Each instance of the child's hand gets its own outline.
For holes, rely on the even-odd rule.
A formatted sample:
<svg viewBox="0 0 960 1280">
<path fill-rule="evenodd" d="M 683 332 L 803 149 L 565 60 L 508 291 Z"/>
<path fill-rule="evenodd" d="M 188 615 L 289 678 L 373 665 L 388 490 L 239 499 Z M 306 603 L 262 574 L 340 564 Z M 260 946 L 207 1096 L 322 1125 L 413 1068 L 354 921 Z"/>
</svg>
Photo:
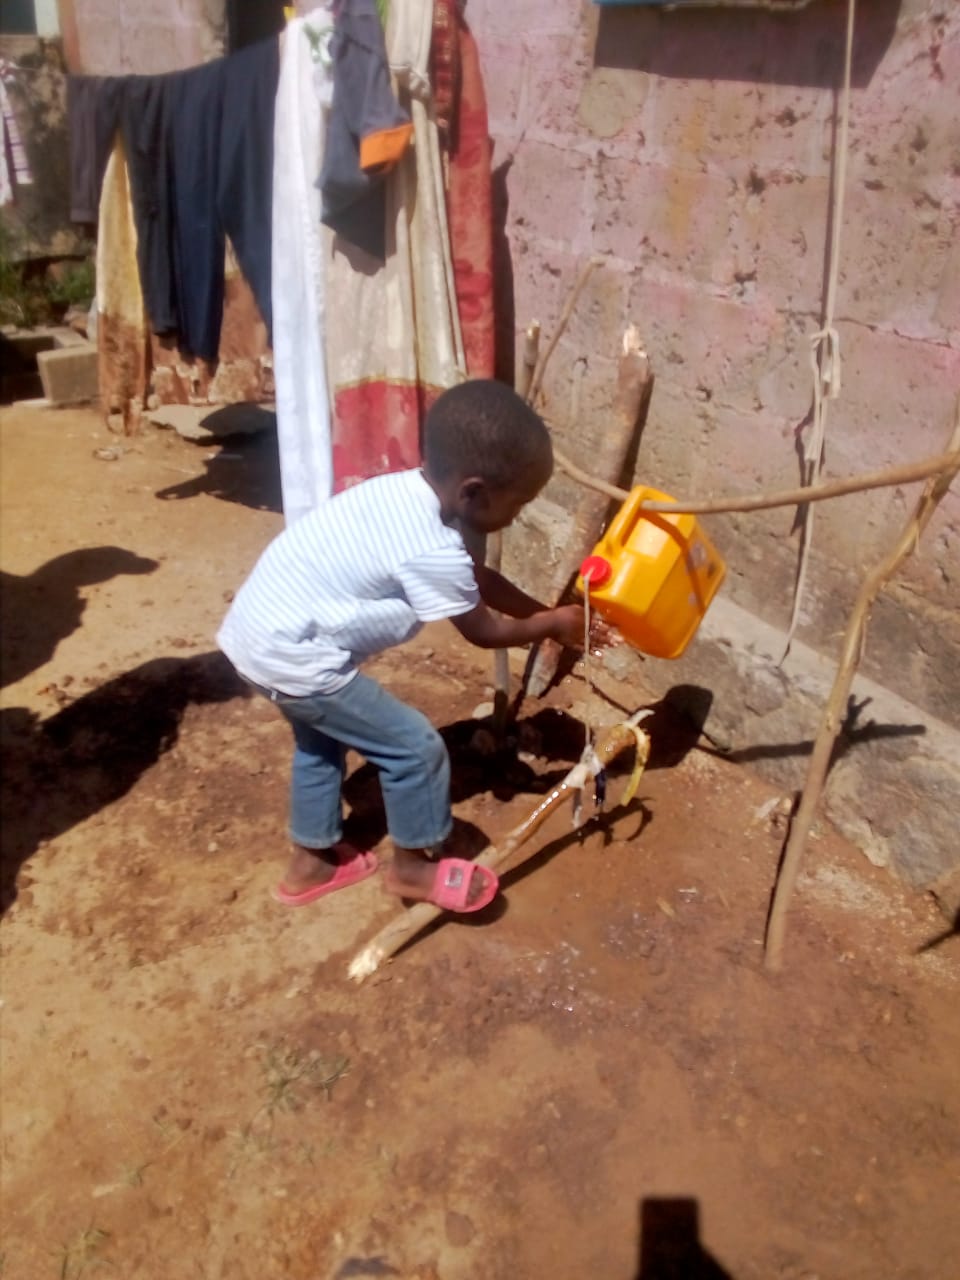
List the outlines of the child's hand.
<svg viewBox="0 0 960 1280">
<path fill-rule="evenodd" d="M 590 632 L 590 641 L 591 651 L 615 647 L 623 643 L 623 638 L 620 632 L 602 620 L 593 617 L 591 621 Z"/>
<path fill-rule="evenodd" d="M 585 630 L 585 616 L 583 607 L 579 605 L 565 605 L 550 611 L 552 627 L 551 632 L 552 638 L 564 646 L 583 649 Z"/>
</svg>

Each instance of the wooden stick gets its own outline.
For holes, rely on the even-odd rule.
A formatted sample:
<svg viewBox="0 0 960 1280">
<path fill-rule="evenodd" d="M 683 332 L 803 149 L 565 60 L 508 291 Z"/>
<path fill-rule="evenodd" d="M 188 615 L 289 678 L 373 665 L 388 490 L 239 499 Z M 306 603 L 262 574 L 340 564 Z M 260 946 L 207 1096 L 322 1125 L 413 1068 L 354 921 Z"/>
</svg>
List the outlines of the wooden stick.
<svg viewBox="0 0 960 1280">
<path fill-rule="evenodd" d="M 531 403 L 531 390 L 534 374 L 538 361 L 541 327 L 539 321 L 534 320 L 526 327 L 521 365 L 517 375 L 516 391 L 527 403 Z"/>
<path fill-rule="evenodd" d="M 729 512 L 745 512 L 818 501 L 883 487 L 890 487 L 930 478 L 956 465 L 960 457 L 960 451 L 952 450 L 942 454 L 915 462 L 816 485 L 758 495 L 724 498 L 714 500 L 665 502 L 650 500 L 642 502 L 642 510 L 656 512 L 707 514 Z M 572 479 L 622 503 L 629 495 L 628 491 L 591 476 L 554 448 L 554 456 L 557 463 Z"/>
<path fill-rule="evenodd" d="M 604 261 L 601 256 L 594 256 L 587 261 L 582 270 L 566 303 L 557 326 L 543 355 L 540 359 L 534 372 L 526 398 L 530 404 L 534 404 L 541 389 L 547 365 L 569 321 L 577 301 L 593 270 Z"/>
<path fill-rule="evenodd" d="M 788 906 L 797 880 L 801 858 L 828 771 L 853 679 L 863 651 L 870 611 L 876 598 L 888 580 L 917 547 L 921 533 L 960 470 L 960 401 L 958 397 L 955 425 L 947 449 L 948 461 L 937 476 L 928 479 L 914 511 L 893 548 L 867 576 L 861 587 L 846 630 L 840 661 L 809 761 L 807 777 L 796 814 L 792 821 L 772 899 L 765 942 L 765 965 L 774 972 L 781 969 Z"/>
<path fill-rule="evenodd" d="M 351 961 L 348 971 L 349 977 L 358 982 L 373 974 L 384 961 L 394 954 L 443 913 L 442 909 L 429 902 L 419 902 L 390 921 Z M 510 832 L 499 846 L 487 849 L 476 860 L 477 864 L 496 869 L 505 867 L 523 845 L 539 828 L 550 814 L 572 795 L 576 787 L 570 780 L 580 767 L 575 766 L 561 783 L 533 811 L 522 823 Z M 636 769 L 642 770 L 649 753 L 649 737 L 635 726 L 642 713 L 638 713 L 631 721 L 617 725 L 605 731 L 596 745 L 596 751 L 603 765 L 607 765 L 629 747 L 634 746 L 637 751 Z M 532 848 L 515 862 L 522 862 L 536 851 Z"/>
<path fill-rule="evenodd" d="M 493 733 L 498 741 L 502 739 L 506 729 L 509 714 L 510 688 L 509 653 L 507 649 L 499 649 L 494 651 L 494 698 Z M 523 399 L 528 400 L 531 383 L 538 356 L 540 333 L 539 321 L 532 321 L 526 328 L 521 362 L 517 375 L 517 392 Z M 485 562 L 488 567 L 499 573 L 502 567 L 503 531 L 497 531 L 488 536 Z"/>
<path fill-rule="evenodd" d="M 623 334 L 610 424 L 598 440 L 593 461 L 601 476 L 610 482 L 621 476 L 643 429 L 652 391 L 653 377 L 637 328 L 631 323 Z M 583 558 L 590 552 L 599 538 L 610 503 L 608 497 L 588 488 L 577 505 L 570 534 L 550 582 L 550 592 L 543 597 L 560 604 L 567 596 Z M 554 680 L 564 648 L 557 641 L 545 640 L 535 647 L 529 658 L 524 675 L 524 692 L 534 697 L 542 696 Z"/>
</svg>

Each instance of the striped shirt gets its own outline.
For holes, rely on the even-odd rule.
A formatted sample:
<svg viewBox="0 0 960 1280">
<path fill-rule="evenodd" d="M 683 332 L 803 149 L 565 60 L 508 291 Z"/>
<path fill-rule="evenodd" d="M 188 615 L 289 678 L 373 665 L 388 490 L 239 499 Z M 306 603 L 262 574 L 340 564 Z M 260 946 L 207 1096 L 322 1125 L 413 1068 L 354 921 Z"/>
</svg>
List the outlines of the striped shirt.
<svg viewBox="0 0 960 1280">
<path fill-rule="evenodd" d="M 459 532 L 442 523 L 439 499 L 418 469 L 373 478 L 338 494 L 292 524 L 269 545 L 238 592 L 217 635 L 217 643 L 241 674 L 258 684 L 294 696 L 335 692 L 355 677 L 358 661 L 412 638 L 425 622 L 456 616 L 474 608 L 480 599 L 472 561 Z"/>
</svg>

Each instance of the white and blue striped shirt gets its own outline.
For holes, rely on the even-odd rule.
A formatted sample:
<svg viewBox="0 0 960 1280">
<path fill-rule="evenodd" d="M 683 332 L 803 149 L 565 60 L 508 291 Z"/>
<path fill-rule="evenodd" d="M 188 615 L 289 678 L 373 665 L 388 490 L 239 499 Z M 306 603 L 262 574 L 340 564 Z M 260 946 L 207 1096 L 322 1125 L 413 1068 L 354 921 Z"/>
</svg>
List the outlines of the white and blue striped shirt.
<svg viewBox="0 0 960 1280">
<path fill-rule="evenodd" d="M 473 563 L 459 532 L 442 523 L 439 499 L 418 469 L 372 478 L 337 495 L 292 524 L 267 547 L 236 596 L 216 638 L 218 644 L 240 673 L 258 684 L 293 696 L 334 692 L 354 678 L 358 661 L 411 638 L 425 622 L 467 613 L 480 601 Z"/>
</svg>

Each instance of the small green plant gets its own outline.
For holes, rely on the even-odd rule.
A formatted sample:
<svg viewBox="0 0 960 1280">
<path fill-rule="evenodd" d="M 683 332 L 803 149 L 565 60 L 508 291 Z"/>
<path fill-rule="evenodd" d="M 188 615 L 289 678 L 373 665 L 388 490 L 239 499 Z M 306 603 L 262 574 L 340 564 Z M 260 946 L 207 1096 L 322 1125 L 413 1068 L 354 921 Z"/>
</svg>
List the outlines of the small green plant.
<svg viewBox="0 0 960 1280">
<path fill-rule="evenodd" d="M 95 274 L 93 262 L 87 258 L 79 261 L 67 263 L 59 279 L 55 277 L 49 280 L 46 287 L 47 295 L 54 306 L 64 311 L 71 307 L 88 309 L 93 299 L 95 291 Z"/>
<path fill-rule="evenodd" d="M 0 323 L 23 328 L 59 322 L 70 306 L 88 308 L 95 294 L 95 278 L 94 265 L 91 258 L 62 262 L 52 270 L 45 260 L 32 260 L 24 253 L 10 229 L 0 219 Z"/>
<path fill-rule="evenodd" d="M 234 1151 L 227 1176 L 233 1177 L 242 1162 L 257 1156 L 267 1155 L 277 1147 L 275 1124 L 278 1113 L 299 1111 L 305 1103 L 305 1090 L 322 1090 L 329 1101 L 335 1084 L 350 1070 L 350 1060 L 343 1056 L 326 1058 L 317 1050 L 304 1051 L 281 1040 L 269 1045 L 261 1044 L 254 1047 L 259 1051 L 265 1086 L 265 1098 L 248 1123 L 230 1133 Z M 304 1163 L 314 1164 L 316 1155 L 329 1156 L 335 1148 L 335 1144 L 328 1140 L 317 1153 L 315 1147 L 299 1139 L 298 1150 Z"/>
<path fill-rule="evenodd" d="M 21 327 L 28 326 L 33 323 L 31 319 L 31 300 L 24 286 L 24 273 L 22 264 L 15 260 L 13 239 L 6 227 L 0 221 L 0 322 Z"/>
<path fill-rule="evenodd" d="M 323 1089 L 329 1100 L 334 1084 L 349 1071 L 349 1059 L 340 1057 L 325 1061 L 317 1051 L 312 1050 L 305 1054 L 296 1048 L 281 1042 L 265 1048 L 262 1059 L 267 1088 L 266 1112 L 271 1115 L 277 1111 L 295 1111 L 302 1105 L 301 1086 Z"/>
</svg>

